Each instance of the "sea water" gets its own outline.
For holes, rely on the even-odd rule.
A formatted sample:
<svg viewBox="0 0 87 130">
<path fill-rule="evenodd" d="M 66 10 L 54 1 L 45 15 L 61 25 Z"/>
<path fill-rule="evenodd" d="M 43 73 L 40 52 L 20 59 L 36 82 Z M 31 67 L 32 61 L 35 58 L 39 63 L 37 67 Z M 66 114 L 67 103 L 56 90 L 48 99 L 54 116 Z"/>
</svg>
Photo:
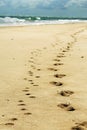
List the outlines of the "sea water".
<svg viewBox="0 0 87 130">
<path fill-rule="evenodd" d="M 87 22 L 87 18 L 76 18 L 62 17 L 38 17 L 34 16 L 36 17 L 32 16 L 0 16 L 0 26 L 18 26 L 22 25 L 20 26 L 24 25 L 22 26 L 27 25 L 38 25 L 53 24 L 61 24 L 70 23 L 74 23 Z"/>
</svg>

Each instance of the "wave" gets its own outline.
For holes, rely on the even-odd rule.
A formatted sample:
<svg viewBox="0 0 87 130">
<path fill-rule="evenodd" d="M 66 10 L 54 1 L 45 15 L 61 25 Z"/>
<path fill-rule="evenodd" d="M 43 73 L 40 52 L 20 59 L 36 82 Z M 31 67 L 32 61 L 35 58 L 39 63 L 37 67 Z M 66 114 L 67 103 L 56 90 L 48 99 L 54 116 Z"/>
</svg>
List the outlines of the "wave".
<svg viewBox="0 0 87 130">
<path fill-rule="evenodd" d="M 87 22 L 87 18 L 68 18 L 54 17 L 39 17 L 25 16 L 14 16 L 16 17 L 12 16 L 8 17 L 0 16 L 0 26 L 8 26 L 23 25 L 34 25 L 49 24 L 61 24 L 70 23 L 83 22 Z"/>
<path fill-rule="evenodd" d="M 23 19 L 14 18 L 8 17 L 4 17 L 6 18 L 0 18 L 0 23 L 3 23 L 1 24 L 6 23 L 21 23 L 19 22 L 23 23 L 26 21 Z"/>
</svg>

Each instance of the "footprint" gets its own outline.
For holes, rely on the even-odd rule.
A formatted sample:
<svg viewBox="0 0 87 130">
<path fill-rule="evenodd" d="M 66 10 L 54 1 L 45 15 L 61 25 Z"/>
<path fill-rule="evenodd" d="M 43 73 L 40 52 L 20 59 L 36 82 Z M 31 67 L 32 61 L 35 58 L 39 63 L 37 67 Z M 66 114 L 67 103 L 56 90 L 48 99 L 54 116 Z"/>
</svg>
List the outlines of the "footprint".
<svg viewBox="0 0 87 130">
<path fill-rule="evenodd" d="M 80 125 L 86 127 L 87 129 L 87 121 L 83 121 L 85 122 L 80 123 Z"/>
<path fill-rule="evenodd" d="M 65 50 L 61 51 L 64 52 L 68 52 Z"/>
<path fill-rule="evenodd" d="M 87 128 L 87 121 L 85 121 L 81 123 L 75 123 L 77 124 L 86 128 Z"/>
<path fill-rule="evenodd" d="M 67 49 L 71 48 L 69 47 L 71 46 L 67 46 Z"/>
<path fill-rule="evenodd" d="M 5 117 L 5 115 L 2 115 L 2 117 Z"/>
<path fill-rule="evenodd" d="M 18 102 L 25 102 L 23 100 L 19 100 Z"/>
<path fill-rule="evenodd" d="M 24 89 L 26 90 L 21 90 L 24 92 L 28 92 L 30 90 Z"/>
<path fill-rule="evenodd" d="M 66 108 L 70 106 L 70 104 L 65 103 L 67 104 L 63 103 L 56 106 L 63 108 Z"/>
<path fill-rule="evenodd" d="M 58 78 L 62 78 L 66 76 L 65 74 L 55 74 L 54 77 Z"/>
<path fill-rule="evenodd" d="M 73 106 L 69 106 L 67 109 L 67 111 L 75 111 L 75 108 Z"/>
<path fill-rule="evenodd" d="M 29 80 L 27 81 L 32 82 L 34 80 Z"/>
<path fill-rule="evenodd" d="M 24 88 L 27 89 L 29 89 L 29 87 Z"/>
<path fill-rule="evenodd" d="M 40 78 L 40 76 L 35 76 L 36 78 Z"/>
<path fill-rule="evenodd" d="M 63 63 L 58 63 L 58 65 L 63 65 Z"/>
<path fill-rule="evenodd" d="M 25 106 L 27 104 L 22 103 L 20 104 L 17 105 L 19 106 Z"/>
<path fill-rule="evenodd" d="M 5 125 L 9 126 L 13 126 L 15 124 L 13 123 L 12 123 L 8 122 L 10 123 L 5 123 Z"/>
<path fill-rule="evenodd" d="M 59 64 L 56 63 L 52 65 L 56 66 Z"/>
<path fill-rule="evenodd" d="M 33 59 L 33 57 L 30 57 L 30 59 Z"/>
<path fill-rule="evenodd" d="M 37 98 L 34 96 L 29 96 L 29 98 Z"/>
<path fill-rule="evenodd" d="M 26 93 L 25 95 L 32 95 L 30 93 Z"/>
<path fill-rule="evenodd" d="M 61 65 L 65 65 L 62 63 L 55 63 L 52 65 L 56 66 Z"/>
<path fill-rule="evenodd" d="M 9 120 L 13 121 L 17 121 L 19 119 L 15 118 L 12 118 Z"/>
<path fill-rule="evenodd" d="M 6 101 L 11 101 L 8 99 L 6 99 Z"/>
<path fill-rule="evenodd" d="M 27 80 L 27 78 L 24 78 L 24 80 Z"/>
<path fill-rule="evenodd" d="M 31 68 L 35 69 L 37 68 L 33 65 L 31 65 Z M 33 72 L 32 73 L 33 75 Z"/>
<path fill-rule="evenodd" d="M 22 108 L 19 110 L 23 111 L 28 110 L 26 108 Z"/>
<path fill-rule="evenodd" d="M 75 111 L 75 108 L 70 105 L 70 103 L 62 103 L 58 105 L 57 106 L 68 111 Z"/>
<path fill-rule="evenodd" d="M 32 86 L 38 86 L 40 85 L 35 85 L 35 84 Z"/>
<path fill-rule="evenodd" d="M 53 82 L 49 82 L 52 84 L 56 86 L 62 86 L 64 84 L 61 82 L 51 81 Z"/>
<path fill-rule="evenodd" d="M 56 56 L 59 58 L 66 57 L 64 56 Z"/>
<path fill-rule="evenodd" d="M 29 61 L 27 62 L 34 63 L 34 61 L 28 60 Z"/>
<path fill-rule="evenodd" d="M 28 112 L 26 113 L 23 114 L 25 115 L 32 115 L 32 113 Z"/>
<path fill-rule="evenodd" d="M 30 74 L 30 76 L 33 76 L 33 74 Z"/>
<path fill-rule="evenodd" d="M 48 68 L 48 70 L 55 71 L 57 71 L 57 69 L 53 68 Z"/>
<path fill-rule="evenodd" d="M 37 69 L 37 71 L 41 71 L 41 69 Z"/>
<path fill-rule="evenodd" d="M 81 58 L 84 58 L 84 56 L 81 56 Z"/>
<path fill-rule="evenodd" d="M 54 59 L 54 61 L 60 62 L 62 60 L 58 59 Z"/>
<path fill-rule="evenodd" d="M 32 81 L 30 84 L 34 84 Z"/>
<path fill-rule="evenodd" d="M 85 129 L 79 126 L 75 126 L 70 129 L 72 130 L 83 130 Z"/>
<path fill-rule="evenodd" d="M 33 76 L 33 72 L 32 71 L 28 71 L 29 75 L 32 76 Z"/>
<path fill-rule="evenodd" d="M 33 75 L 33 72 L 32 71 L 28 71 L 29 74 Z"/>
<path fill-rule="evenodd" d="M 64 91 L 61 91 L 60 94 L 62 96 L 66 96 L 67 97 L 73 94 L 75 92 L 68 90 Z"/>
</svg>

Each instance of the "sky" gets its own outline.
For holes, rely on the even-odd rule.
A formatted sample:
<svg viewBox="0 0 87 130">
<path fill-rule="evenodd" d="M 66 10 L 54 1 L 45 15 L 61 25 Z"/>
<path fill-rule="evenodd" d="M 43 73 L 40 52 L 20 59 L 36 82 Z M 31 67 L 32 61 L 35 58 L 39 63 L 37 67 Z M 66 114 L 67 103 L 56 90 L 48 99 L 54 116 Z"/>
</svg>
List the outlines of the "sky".
<svg viewBox="0 0 87 130">
<path fill-rule="evenodd" d="M 66 17 L 87 17 L 87 0 L 0 0 L 0 15 L 6 15 L 4 16 L 13 15 L 22 15 L 39 16 L 57 16 L 61 17 L 59 16 Z"/>
</svg>

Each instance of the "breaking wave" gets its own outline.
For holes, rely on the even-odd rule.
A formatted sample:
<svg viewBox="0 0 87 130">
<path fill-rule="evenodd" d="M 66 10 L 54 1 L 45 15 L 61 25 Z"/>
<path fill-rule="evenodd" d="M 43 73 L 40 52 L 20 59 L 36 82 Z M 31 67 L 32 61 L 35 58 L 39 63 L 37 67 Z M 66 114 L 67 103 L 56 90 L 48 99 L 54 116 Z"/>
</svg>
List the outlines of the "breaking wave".
<svg viewBox="0 0 87 130">
<path fill-rule="evenodd" d="M 61 24 L 70 23 L 83 22 L 87 22 L 87 18 L 68 18 L 54 17 L 39 17 L 25 16 L 12 16 L 8 17 L 0 16 L 0 26 L 12 26 L 27 25 L 35 25 L 50 24 Z"/>
</svg>

